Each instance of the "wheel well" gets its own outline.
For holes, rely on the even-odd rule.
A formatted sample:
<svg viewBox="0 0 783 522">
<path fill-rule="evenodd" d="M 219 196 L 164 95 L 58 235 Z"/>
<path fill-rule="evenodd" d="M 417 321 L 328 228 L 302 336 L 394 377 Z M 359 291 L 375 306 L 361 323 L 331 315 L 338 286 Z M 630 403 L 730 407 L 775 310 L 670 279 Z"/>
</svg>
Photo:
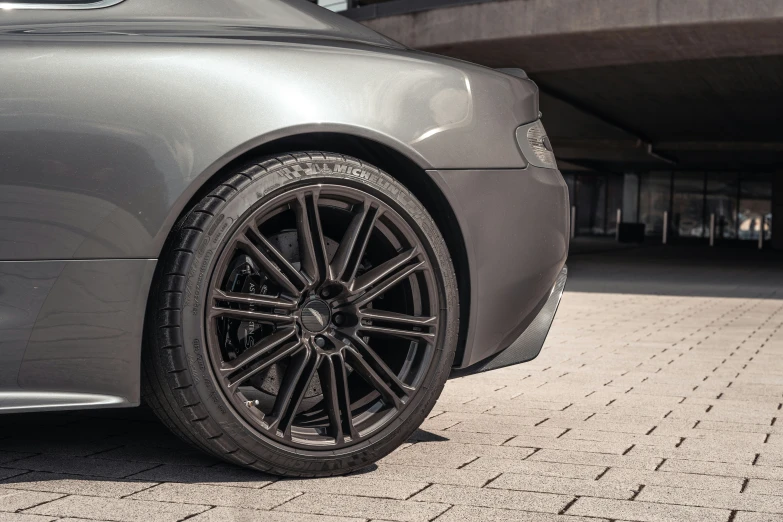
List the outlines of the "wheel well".
<svg viewBox="0 0 783 522">
<path fill-rule="evenodd" d="M 470 312 L 470 277 L 466 246 L 458 221 L 450 204 L 438 186 L 420 166 L 398 151 L 372 140 L 351 135 L 335 133 L 307 133 L 283 138 L 266 143 L 246 152 L 221 169 L 197 193 L 191 202 L 199 200 L 221 182 L 225 174 L 233 173 L 241 166 L 260 157 L 308 151 L 320 151 L 348 155 L 371 164 L 385 171 L 406 186 L 426 208 L 435 221 L 445 240 L 453 261 L 457 279 L 460 304 L 460 325 L 455 365 L 460 365 L 464 355 Z"/>
</svg>

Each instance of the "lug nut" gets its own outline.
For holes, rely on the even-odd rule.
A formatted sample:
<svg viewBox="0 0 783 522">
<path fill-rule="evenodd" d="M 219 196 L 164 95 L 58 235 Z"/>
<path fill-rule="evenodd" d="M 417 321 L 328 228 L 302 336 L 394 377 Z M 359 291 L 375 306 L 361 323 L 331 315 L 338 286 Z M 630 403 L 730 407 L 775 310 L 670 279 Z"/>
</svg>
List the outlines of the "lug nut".
<svg viewBox="0 0 783 522">
<path fill-rule="evenodd" d="M 333 319 L 334 323 L 338 326 L 342 326 L 345 322 L 345 317 L 341 314 L 336 314 Z"/>
<path fill-rule="evenodd" d="M 319 348 L 323 348 L 326 346 L 326 342 L 325 338 L 319 336 L 315 338 L 315 343 Z"/>
<path fill-rule="evenodd" d="M 327 298 L 330 296 L 330 292 L 328 288 L 326 288 L 322 290 L 321 295 L 323 298 Z"/>
</svg>

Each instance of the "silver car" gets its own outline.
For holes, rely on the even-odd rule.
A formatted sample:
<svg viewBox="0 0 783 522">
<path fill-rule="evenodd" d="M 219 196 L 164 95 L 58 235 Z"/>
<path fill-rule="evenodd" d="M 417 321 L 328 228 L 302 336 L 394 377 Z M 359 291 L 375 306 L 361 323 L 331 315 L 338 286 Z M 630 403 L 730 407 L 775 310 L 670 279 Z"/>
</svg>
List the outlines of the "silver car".
<svg viewBox="0 0 783 522">
<path fill-rule="evenodd" d="M 0 410 L 6 412 L 135 406 L 145 402 L 183 440 L 231 462 L 282 475 L 319 476 L 350 472 L 382 458 L 411 436 L 432 409 L 447 379 L 527 361 L 539 354 L 565 285 L 569 230 L 568 195 L 539 115 L 537 87 L 519 70 L 498 71 L 414 51 L 304 0 L 7 0 L 0 3 Z"/>
</svg>

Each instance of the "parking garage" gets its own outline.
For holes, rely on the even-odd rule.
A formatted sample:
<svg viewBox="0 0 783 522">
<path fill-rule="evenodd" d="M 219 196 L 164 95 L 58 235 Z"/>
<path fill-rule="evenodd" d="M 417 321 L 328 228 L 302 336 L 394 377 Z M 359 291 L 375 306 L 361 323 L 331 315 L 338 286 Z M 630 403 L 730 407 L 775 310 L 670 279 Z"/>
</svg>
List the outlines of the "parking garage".
<svg viewBox="0 0 783 522">
<path fill-rule="evenodd" d="M 319 0 L 323 4 L 413 48 L 439 53 L 497 68 L 522 67 L 542 90 L 541 111 L 572 198 L 575 236 L 616 236 L 619 222 L 643 225 L 646 242 L 686 243 L 755 248 L 783 248 L 783 225 L 777 225 L 783 217 L 783 176 L 780 159 L 783 154 L 783 126 L 778 124 L 783 105 L 780 93 L 783 86 L 783 13 L 779 2 L 695 0 L 676 2 L 661 0 L 598 1 L 594 0 Z"/>
</svg>

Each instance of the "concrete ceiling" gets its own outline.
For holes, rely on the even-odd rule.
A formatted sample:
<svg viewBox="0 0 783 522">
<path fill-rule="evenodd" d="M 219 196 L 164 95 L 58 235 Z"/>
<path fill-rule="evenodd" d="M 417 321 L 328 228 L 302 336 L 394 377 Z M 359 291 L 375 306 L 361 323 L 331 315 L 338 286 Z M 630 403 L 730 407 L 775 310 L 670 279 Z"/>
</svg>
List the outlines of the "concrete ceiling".
<svg viewBox="0 0 783 522">
<path fill-rule="evenodd" d="M 543 117 L 559 158 L 575 165 L 614 171 L 669 168 L 700 169 L 779 170 L 783 164 L 783 6 L 783 0 L 499 0 L 367 20 L 362 22 L 409 46 L 473 61 L 492 67 L 523 67 L 541 87 Z"/>
</svg>

